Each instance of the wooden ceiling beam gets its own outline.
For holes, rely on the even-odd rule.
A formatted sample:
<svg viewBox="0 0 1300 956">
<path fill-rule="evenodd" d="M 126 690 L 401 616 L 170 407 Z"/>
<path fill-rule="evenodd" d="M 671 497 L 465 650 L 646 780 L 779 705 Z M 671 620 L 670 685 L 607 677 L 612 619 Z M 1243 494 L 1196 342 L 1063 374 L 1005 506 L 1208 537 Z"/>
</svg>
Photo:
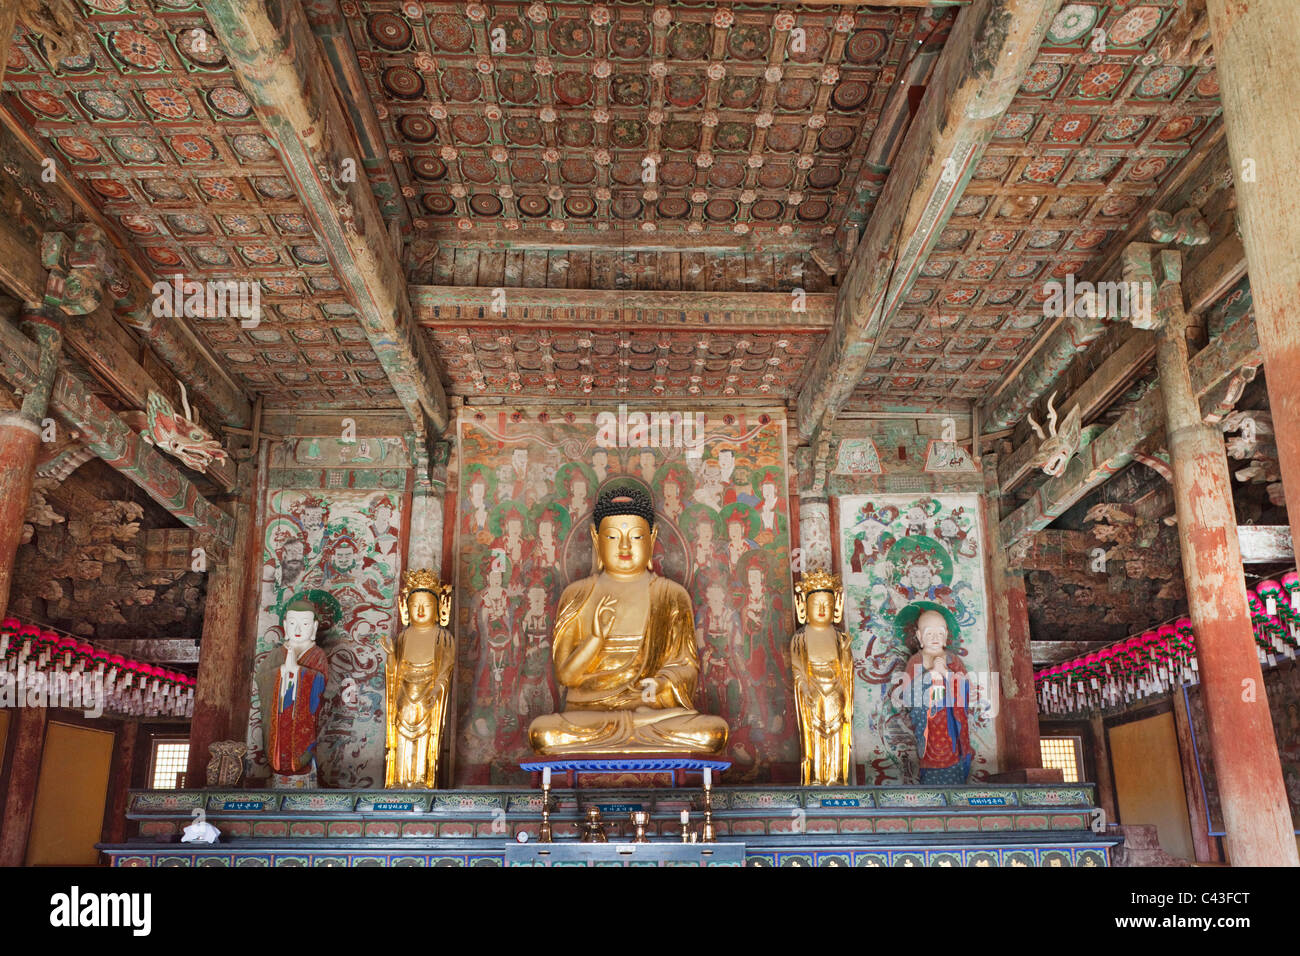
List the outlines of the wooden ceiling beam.
<svg viewBox="0 0 1300 956">
<path fill-rule="evenodd" d="M 1068 314 L 1058 317 L 1039 335 L 1031 348 L 1019 361 L 985 403 L 984 424 L 990 430 L 1018 423 L 1066 371 L 1078 353 L 1096 341 L 1104 330 L 1105 322 L 1102 318 L 1080 317 Z M 1087 281 L 1123 281 L 1122 254 L 1130 242 L 1149 240 L 1151 211 L 1167 207 L 1192 181 L 1218 166 L 1223 153 L 1219 148 L 1224 132 L 1221 122 L 1201 140 L 1196 149 L 1160 187 L 1128 223 L 1121 236 L 1112 241 L 1104 258 L 1096 269 L 1088 269 Z M 1188 300 L 1188 310 L 1193 313 L 1209 305 L 1201 297 L 1206 289 L 1199 287 L 1195 290 L 1198 298 Z M 1175 212 L 1183 206 L 1180 201 L 1172 207 Z"/>
<path fill-rule="evenodd" d="M 611 313 L 600 325 L 608 327 L 628 326 L 641 331 L 656 328 L 740 331 L 747 328 L 757 331 L 823 332 L 833 321 L 835 295 L 831 293 L 807 293 L 798 301 L 788 292 L 769 293 L 579 289 L 512 287 L 410 286 L 409 290 L 417 323 L 424 327 L 464 327 L 466 320 L 462 310 L 482 310 L 482 323 L 521 326 L 554 327 L 557 320 L 547 309 L 594 309 Z M 591 325 L 590 319 L 576 320 L 574 324 Z"/>
<path fill-rule="evenodd" d="M 112 245 L 115 258 L 122 268 L 122 277 L 130 286 L 130 294 L 121 302 L 112 303 L 117 313 L 155 353 L 159 360 L 226 424 L 242 425 L 248 422 L 252 409 L 246 395 L 186 325 L 174 319 L 158 320 L 152 313 L 152 287 L 156 277 L 136 257 L 132 246 L 119 234 L 117 222 L 104 215 L 82 192 L 71 174 L 53 152 L 43 147 L 38 136 L 9 110 L 0 107 L 0 155 L 22 167 L 14 182 L 25 180 L 61 194 L 74 208 L 74 214 L 98 226 Z M 7 218 L 0 221 L 0 280 L 30 301 L 42 300 L 47 276 L 40 261 L 39 244 L 24 239 L 16 224 Z M 46 185 L 35 172 L 45 158 L 55 161 L 57 172 L 52 185 Z M 47 223 L 33 223 L 31 228 L 40 231 Z M 133 309 L 122 302 L 137 304 Z"/>
<path fill-rule="evenodd" d="M 140 487 L 160 505 L 190 528 L 213 535 L 223 546 L 233 540 L 234 520 L 202 496 L 192 482 L 158 451 L 145 442 L 68 370 L 57 372 L 49 406 L 70 427 L 80 432 L 93 452 Z M 0 321 L 0 374 L 14 389 L 31 389 L 37 380 L 38 347 L 11 323 Z"/>
<path fill-rule="evenodd" d="M 1090 444 L 1076 453 L 1061 476 L 1049 479 L 1039 487 L 1031 498 L 1000 522 L 1000 540 L 1009 548 L 1048 525 L 1087 494 L 1132 462 L 1135 454 L 1164 429 L 1164 411 L 1159 388 L 1153 388 L 1133 407 Z M 1246 366 L 1258 367 L 1262 360 L 1254 322 L 1238 322 L 1196 354 L 1190 361 L 1192 384 L 1198 398 L 1202 399 L 1224 380 Z"/>
<path fill-rule="evenodd" d="M 871 6 L 876 7 L 920 8 L 931 7 L 964 6 L 972 4 L 975 0 L 799 0 L 798 4 L 788 4 L 792 6 L 817 7 L 841 7 L 847 9 Z"/>
<path fill-rule="evenodd" d="M 693 252 L 733 254 L 754 253 L 791 253 L 807 255 L 818 238 L 806 234 L 801 236 L 752 235 L 732 238 L 715 235 L 696 235 L 661 233 L 654 239 L 646 239 L 646 233 L 633 228 L 613 229 L 597 236 L 581 235 L 568 236 L 539 230 L 532 234 L 491 227 L 475 227 L 467 236 L 431 234 L 418 236 L 417 240 L 448 250 L 470 250 L 487 252 L 518 251 L 578 252 L 589 251 L 606 253 Z"/>
<path fill-rule="evenodd" d="M 364 155 L 350 127 L 319 44 L 311 30 L 299 0 L 210 0 L 204 8 L 234 71 L 252 101 L 258 117 L 278 151 L 298 195 L 311 216 L 376 355 L 417 434 L 425 437 L 429 427 L 440 433 L 449 423 L 448 405 L 438 364 L 414 323 L 403 270 L 365 172 Z"/>
<path fill-rule="evenodd" d="M 1133 330 L 1118 350 L 1106 359 L 1075 393 L 1065 400 L 1056 402 L 1055 407 L 1062 416 L 1076 403 L 1081 405 L 1084 424 L 1097 415 L 1114 397 L 1154 356 L 1155 340 L 1151 333 Z M 1240 239 L 1233 230 L 1228 233 L 1184 275 L 1183 287 L 1189 314 L 1199 314 L 1207 310 L 1246 274 L 1245 252 Z M 999 464 L 999 485 L 1005 495 L 1028 476 L 1028 463 L 1042 442 L 1031 436 Z"/>
<path fill-rule="evenodd" d="M 798 400 L 797 425 L 802 436 L 809 438 L 844 406 L 867 369 L 886 322 L 905 297 L 961 197 L 1002 116 L 1011 103 L 1062 0 L 977 0 L 961 10 L 876 206 L 842 280 L 834 327 L 818 354 Z"/>
<path fill-rule="evenodd" d="M 1094 371 L 1074 393 L 1065 399 L 1053 404 L 1062 419 L 1076 405 L 1080 407 L 1082 420 L 1086 425 L 1108 405 L 1119 391 L 1154 358 L 1156 347 L 1156 335 L 1148 331 L 1134 330 L 1133 334 Z M 1030 462 L 1043 443 L 1032 434 L 1025 442 L 998 462 L 999 486 L 1003 494 L 1007 494 L 1031 474 Z"/>
</svg>

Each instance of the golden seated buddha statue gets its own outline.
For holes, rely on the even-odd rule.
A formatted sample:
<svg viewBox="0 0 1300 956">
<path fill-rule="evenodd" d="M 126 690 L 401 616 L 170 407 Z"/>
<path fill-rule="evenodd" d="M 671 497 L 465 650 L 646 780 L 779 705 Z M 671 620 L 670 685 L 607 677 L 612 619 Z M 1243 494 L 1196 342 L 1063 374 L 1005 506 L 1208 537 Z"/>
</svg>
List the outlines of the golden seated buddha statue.
<svg viewBox="0 0 1300 956">
<path fill-rule="evenodd" d="M 597 573 L 568 585 L 561 597 L 552 639 L 556 680 L 568 689 L 566 710 L 534 719 L 529 728 L 530 745 L 540 755 L 668 753 L 717 754 L 725 747 L 729 727 L 721 717 L 700 714 L 692 704 L 699 670 L 691 600 L 683 586 L 654 574 L 649 568 L 657 533 L 650 496 L 637 486 L 603 491 L 595 507 L 591 532 Z"/>
</svg>

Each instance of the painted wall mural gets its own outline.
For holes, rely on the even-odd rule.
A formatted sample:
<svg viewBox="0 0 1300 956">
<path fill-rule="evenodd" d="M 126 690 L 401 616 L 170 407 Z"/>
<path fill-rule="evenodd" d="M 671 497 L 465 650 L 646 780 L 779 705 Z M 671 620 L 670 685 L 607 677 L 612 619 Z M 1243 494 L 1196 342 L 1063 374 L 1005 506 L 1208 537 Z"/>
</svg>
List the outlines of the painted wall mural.
<svg viewBox="0 0 1300 956">
<path fill-rule="evenodd" d="M 972 495 L 897 495 L 841 496 L 838 500 L 842 575 L 846 589 L 844 625 L 853 636 L 856 675 L 853 761 L 864 768 L 866 785 L 920 782 L 920 759 L 910 712 L 891 695 L 917 646 L 905 633 L 909 616 L 899 614 L 916 600 L 936 604 L 960 635 L 948 645 L 973 682 L 972 702 L 966 710 L 970 743 L 974 751 L 969 780 L 979 781 L 996 771 L 995 698 L 987 688 L 998 686 L 991 670 L 979 497 Z"/>
<path fill-rule="evenodd" d="M 405 447 L 401 439 L 377 439 L 345 444 L 332 439 L 301 439 L 280 445 L 273 455 L 262 542 L 261 591 L 254 673 L 282 643 L 281 617 L 285 606 L 300 595 L 310 598 L 323 612 L 316 642 L 328 655 L 330 671 L 326 701 L 327 717 L 317 745 L 320 786 L 363 788 L 383 785 L 385 736 L 382 638 L 398 629 L 396 598 L 402 563 L 403 519 L 408 503 L 405 493 Z M 255 683 L 248 735 L 252 775 L 269 774 L 263 751 L 260 708 Z"/>
<path fill-rule="evenodd" d="M 793 623 L 785 411 L 741 410 L 698 417 L 702 429 L 673 446 L 650 447 L 644 432 L 620 429 L 613 443 L 598 414 L 493 409 L 466 413 L 459 426 L 459 482 L 456 545 L 458 663 L 456 785 L 525 783 L 517 762 L 531 753 L 525 732 L 533 717 L 555 711 L 562 703 L 552 673 L 550 629 L 562 588 L 591 571 L 590 517 L 599 487 L 610 478 L 631 476 L 645 483 L 654 493 L 659 531 L 654 570 L 683 584 L 693 597 L 701 670 L 696 706 L 726 718 L 731 726 L 729 782 L 797 782 L 798 747 L 790 696 L 787 646 Z"/>
</svg>

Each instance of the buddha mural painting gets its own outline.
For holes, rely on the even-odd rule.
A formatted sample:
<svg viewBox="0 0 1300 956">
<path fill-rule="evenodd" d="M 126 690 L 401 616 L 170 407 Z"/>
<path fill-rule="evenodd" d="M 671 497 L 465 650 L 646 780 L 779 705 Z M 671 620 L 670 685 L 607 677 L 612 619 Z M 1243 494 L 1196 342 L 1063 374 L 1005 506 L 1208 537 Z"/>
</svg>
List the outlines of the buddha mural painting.
<svg viewBox="0 0 1300 956">
<path fill-rule="evenodd" d="M 850 634 L 838 626 L 843 617 L 844 591 L 838 578 L 821 569 L 810 573 L 795 585 L 796 618 L 801 625 L 792 638 L 790 648 L 796 708 L 801 740 L 801 783 L 805 785 L 850 784 L 854 677 Z"/>
<path fill-rule="evenodd" d="M 386 675 L 386 740 L 387 752 L 385 786 L 389 788 L 409 787 L 436 788 L 455 657 L 455 639 L 447 628 L 451 614 L 451 586 L 440 583 L 436 575 L 428 569 L 408 569 L 403 575 L 399 604 L 402 622 L 406 627 L 394 642 L 383 641 L 388 660 Z"/>
<path fill-rule="evenodd" d="M 683 586 L 649 570 L 656 540 L 653 506 L 649 493 L 637 485 L 627 484 L 605 489 L 597 499 L 590 528 L 597 572 L 568 586 L 561 596 L 554 625 L 552 655 L 557 683 L 568 689 L 564 711 L 535 718 L 529 728 L 529 743 L 538 754 L 720 753 L 727 743 L 728 725 L 722 718 L 698 713 L 694 701 L 699 672 L 692 603 Z"/>
</svg>

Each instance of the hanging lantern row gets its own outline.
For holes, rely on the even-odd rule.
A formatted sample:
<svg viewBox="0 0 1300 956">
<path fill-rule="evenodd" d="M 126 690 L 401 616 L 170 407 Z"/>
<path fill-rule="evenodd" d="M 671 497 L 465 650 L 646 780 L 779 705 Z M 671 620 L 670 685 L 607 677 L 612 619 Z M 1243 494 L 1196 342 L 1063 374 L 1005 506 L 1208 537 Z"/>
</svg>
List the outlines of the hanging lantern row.
<svg viewBox="0 0 1300 956">
<path fill-rule="evenodd" d="M 1041 712 L 1056 715 L 1085 713 L 1124 707 L 1148 697 L 1165 693 L 1177 685 L 1198 682 L 1199 674 L 1192 623 L 1189 618 L 1182 618 L 1105 648 L 1040 670 L 1034 677 Z"/>
<path fill-rule="evenodd" d="M 89 643 L 7 617 L 0 624 L 0 680 L 13 683 L 15 703 L 38 698 L 46 706 L 146 717 L 192 715 L 196 680 L 191 676 L 96 648 Z"/>
<path fill-rule="evenodd" d="M 1257 651 L 1262 666 L 1275 666 L 1279 655 L 1283 655 L 1290 660 L 1296 660 L 1296 649 L 1300 647 L 1300 574 L 1293 570 L 1281 576 L 1280 583 L 1271 579 L 1258 582 L 1247 594 Z"/>
<path fill-rule="evenodd" d="M 1192 623 L 1187 617 L 1095 652 L 1036 672 L 1035 681 L 1041 712 L 1053 714 L 1073 714 L 1120 707 L 1170 690 L 1174 685 L 1199 682 L 1199 674 Z M 1268 668 L 1277 665 L 1279 655 L 1294 661 L 1300 644 L 1300 574 L 1293 570 L 1281 576 L 1280 581 L 1263 580 L 1246 592 L 1260 664 Z"/>
</svg>

